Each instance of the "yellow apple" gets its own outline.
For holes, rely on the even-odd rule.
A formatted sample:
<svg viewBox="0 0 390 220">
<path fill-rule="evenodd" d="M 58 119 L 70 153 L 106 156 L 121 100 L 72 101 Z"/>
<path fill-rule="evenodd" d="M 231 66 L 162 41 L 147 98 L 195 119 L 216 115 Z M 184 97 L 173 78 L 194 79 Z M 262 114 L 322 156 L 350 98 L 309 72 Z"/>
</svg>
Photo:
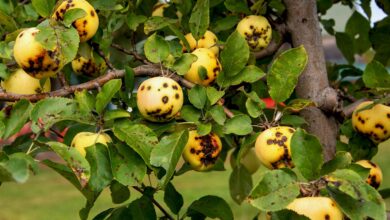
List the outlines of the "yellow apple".
<svg viewBox="0 0 390 220">
<path fill-rule="evenodd" d="M 17 37 L 14 45 L 13 52 L 15 60 L 20 67 L 27 73 L 33 77 L 40 79 L 50 77 L 54 75 L 62 68 L 63 64 L 60 53 L 57 47 L 53 48 L 53 50 L 48 50 L 44 49 L 42 45 L 37 41 L 36 42 L 35 36 L 39 33 L 39 29 L 35 28 L 28 28 L 20 33 Z"/>
<path fill-rule="evenodd" d="M 183 92 L 181 86 L 175 81 L 170 78 L 166 77 L 154 77 L 144 81 L 138 88 L 137 97 L 137 106 L 140 112 L 144 118 L 150 121 L 157 122 L 163 122 L 171 120 L 181 109 L 183 104 Z"/>
<path fill-rule="evenodd" d="M 292 168 L 294 166 L 292 162 L 291 155 L 290 144 L 292 135 L 295 131 L 293 128 L 285 126 L 279 126 L 277 127 L 273 127 L 266 130 L 261 133 L 256 140 L 255 146 L 256 156 L 260 159 L 261 163 L 270 169 L 276 169 L 286 167 Z"/>
<path fill-rule="evenodd" d="M 313 220 L 343 220 L 343 215 L 339 208 L 333 200 L 327 197 L 304 197 L 302 198 L 297 198 L 291 203 L 287 207 L 287 209 L 294 211 L 299 214 L 307 217 Z"/>
<path fill-rule="evenodd" d="M 217 135 L 213 133 L 203 136 L 199 135 L 196 130 L 191 130 L 189 133 L 189 137 L 187 143 L 185 147 L 182 155 L 184 160 L 189 163 L 192 168 L 197 171 L 205 171 L 211 169 L 215 164 L 219 156 L 222 149 L 222 144 L 220 139 Z"/>
<path fill-rule="evenodd" d="M 375 104 L 372 108 L 360 111 L 363 108 L 373 103 L 372 101 L 366 101 L 357 106 L 355 110 L 352 115 L 352 125 L 356 131 L 366 135 L 372 140 L 377 143 L 382 142 L 386 140 L 390 137 L 390 107 L 382 104 Z"/>
<path fill-rule="evenodd" d="M 222 69 L 222 67 L 218 59 L 215 55 L 210 49 L 204 48 L 199 48 L 195 50 L 191 53 L 197 56 L 197 61 L 193 62 L 190 68 L 186 74 L 185 73 L 184 78 L 196 84 L 200 84 L 205 86 L 209 85 L 215 81 L 218 75 Z M 204 79 L 203 79 L 199 76 L 199 72 L 201 67 L 205 67 L 206 73 Z"/>
<path fill-rule="evenodd" d="M 46 80 L 43 86 L 41 86 L 40 81 L 40 80 L 33 77 L 32 77 L 23 70 L 21 69 L 17 69 L 16 71 L 12 73 L 8 79 L 1 82 L 1 85 L 4 90 L 9 93 L 20 94 L 35 94 L 39 93 L 50 92 L 51 88 L 51 86 L 50 79 L 46 79 Z"/>
<path fill-rule="evenodd" d="M 80 37 L 80 42 L 84 42 L 90 39 L 94 36 L 97 31 L 99 24 L 99 19 L 97 14 L 95 10 L 92 5 L 90 5 L 87 1 L 83 0 L 66 0 L 61 3 L 56 10 L 53 16 L 56 20 L 63 20 L 66 12 L 71 9 L 80 9 L 84 10 L 86 14 L 84 17 L 80 18 L 73 22 L 73 25 L 77 30 Z"/>
<path fill-rule="evenodd" d="M 99 60 L 98 61 L 96 57 L 91 57 L 89 58 L 78 55 L 71 63 L 73 71 L 77 74 L 82 74 L 89 77 L 96 77 L 100 75 L 105 71 L 107 67 L 104 61 Z"/>
<path fill-rule="evenodd" d="M 259 51 L 267 47 L 269 44 L 271 40 L 272 36 L 272 30 L 271 26 L 266 18 L 262 16 L 252 15 L 251 15 L 242 19 L 238 24 L 236 29 L 246 40 L 249 46 L 252 51 Z"/>
<path fill-rule="evenodd" d="M 198 48 L 206 48 L 211 50 L 215 55 L 216 56 L 218 56 L 219 52 L 219 48 L 217 44 L 218 40 L 216 35 L 212 32 L 207 30 L 203 36 L 197 42 L 191 33 L 186 34 L 185 37 L 189 44 L 191 49 L 191 51 L 193 51 Z M 183 50 L 185 53 L 186 49 L 183 43 L 181 42 L 180 42 L 183 47 Z"/>
<path fill-rule="evenodd" d="M 107 146 L 107 142 L 108 143 L 112 142 L 112 140 L 108 134 L 104 133 L 99 133 L 85 132 L 81 132 L 77 134 L 76 134 L 73 139 L 71 143 L 71 147 L 73 147 L 79 151 L 85 158 L 86 152 L 85 148 L 93 145 L 97 143 L 100 143 Z"/>
<path fill-rule="evenodd" d="M 383 176 L 380 167 L 376 164 L 368 160 L 361 160 L 356 162 L 356 164 L 358 164 L 366 168 L 370 169 L 369 171 L 369 175 L 366 180 L 367 183 L 373 187 L 377 189 L 380 185 L 382 181 Z"/>
</svg>

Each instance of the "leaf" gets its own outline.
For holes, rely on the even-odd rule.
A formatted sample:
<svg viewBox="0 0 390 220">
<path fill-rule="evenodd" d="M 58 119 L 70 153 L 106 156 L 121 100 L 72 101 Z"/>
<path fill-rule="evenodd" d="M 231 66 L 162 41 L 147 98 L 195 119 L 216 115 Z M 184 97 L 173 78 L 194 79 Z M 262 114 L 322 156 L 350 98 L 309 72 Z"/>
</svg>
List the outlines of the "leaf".
<svg viewBox="0 0 390 220">
<path fill-rule="evenodd" d="M 238 85 L 242 83 L 242 82 L 253 83 L 259 80 L 265 76 L 265 74 L 263 70 L 258 67 L 254 65 L 248 65 L 238 74 L 233 77 L 231 83 L 231 85 Z"/>
<path fill-rule="evenodd" d="M 208 99 L 209 100 L 211 105 L 213 105 L 219 101 L 217 100 L 220 100 L 225 94 L 225 92 L 223 91 L 219 91 L 217 90 L 213 87 L 207 87 L 206 91 Z"/>
<path fill-rule="evenodd" d="M 5 64 L 1 63 L 0 63 L 0 78 L 5 80 L 8 79 L 11 74 L 11 73 L 8 69 L 8 68 Z M 1 58 L 1 53 L 0 56 Z"/>
<path fill-rule="evenodd" d="M 139 182 L 142 182 L 146 173 L 146 167 L 145 163 L 141 157 L 133 150 L 129 147 L 121 143 L 117 143 L 109 148 L 109 155 L 111 163 L 111 168 L 114 179 L 123 185 L 130 186 L 138 185 Z"/>
<path fill-rule="evenodd" d="M 291 155 L 293 162 L 298 169 L 304 177 L 308 180 L 314 180 L 320 176 L 321 167 L 323 163 L 322 147 L 318 139 L 314 136 L 307 133 L 303 129 L 298 128 L 294 133 L 291 139 Z"/>
<path fill-rule="evenodd" d="M 156 16 L 152 16 L 147 19 L 144 25 L 144 31 L 147 35 L 152 32 L 158 30 L 159 30 L 168 26 L 171 24 L 175 24 L 177 20 L 164 17 Z"/>
<path fill-rule="evenodd" d="M 13 106 L 9 116 L 5 117 L 6 118 L 2 121 L 5 128 L 1 133 L 0 131 L 0 137 L 6 139 L 11 136 L 19 132 L 26 123 L 29 118 L 29 115 L 32 108 L 32 105 L 26 100 L 20 100 Z"/>
<path fill-rule="evenodd" d="M 138 26 L 143 23 L 147 20 L 147 17 L 142 15 L 137 15 L 131 12 L 127 14 L 126 22 L 131 31 L 136 31 Z"/>
<path fill-rule="evenodd" d="M 86 16 L 88 14 L 83 9 L 79 8 L 74 8 L 67 10 L 64 16 L 63 21 L 64 25 L 69 28 L 72 24 L 75 21 L 80 18 L 82 18 Z"/>
<path fill-rule="evenodd" d="M 252 122 L 249 116 L 240 114 L 242 115 L 236 115 L 232 118 L 227 120 L 225 124 L 224 131 L 225 135 L 226 134 L 247 135 L 253 131 L 252 124 L 251 125 Z"/>
<path fill-rule="evenodd" d="M 281 119 L 281 124 L 285 125 L 289 125 L 295 127 L 301 127 L 308 124 L 304 118 L 300 116 L 294 115 L 284 115 Z"/>
<path fill-rule="evenodd" d="M 108 154 L 107 146 L 97 143 L 94 145 L 86 148 L 86 158 L 90 165 L 91 171 L 91 176 L 88 185 L 93 191 L 102 191 L 105 187 L 109 185 L 113 178 L 112 175 L 110 162 Z"/>
<path fill-rule="evenodd" d="M 295 177 L 288 173 L 282 170 L 273 170 L 265 174 L 261 180 L 252 190 L 249 197 L 249 203 L 255 207 L 261 210 L 266 211 L 278 211 L 283 209 L 295 199 L 300 193 L 299 186 L 297 182 Z"/>
<path fill-rule="evenodd" d="M 99 93 L 97 94 L 96 99 L 96 110 L 98 114 L 101 114 L 105 108 L 117 92 L 120 90 L 122 83 L 120 79 L 114 79 L 109 81 L 105 84 L 104 85 Z"/>
<path fill-rule="evenodd" d="M 295 212 L 291 210 L 283 210 L 276 212 L 272 212 L 271 215 L 271 219 L 274 220 L 310 220 L 309 218 L 303 215 L 300 215 Z"/>
<path fill-rule="evenodd" d="M 367 65 L 362 77 L 363 79 L 364 84 L 369 88 L 390 88 L 390 75 L 385 67 L 379 62 L 375 60 L 372 61 L 372 62 Z"/>
<path fill-rule="evenodd" d="M 228 30 L 234 27 L 240 20 L 238 16 L 232 15 L 234 16 L 229 16 L 222 18 L 218 20 L 217 20 L 210 25 L 212 25 L 211 30 L 212 28 L 213 33 L 219 33 L 219 32 Z"/>
<path fill-rule="evenodd" d="M 170 209 L 174 214 L 178 214 L 184 203 L 183 197 L 175 188 L 171 182 L 170 182 L 166 185 L 164 193 L 164 201 Z"/>
<path fill-rule="evenodd" d="M 184 105 L 181 110 L 180 113 L 180 115 L 185 121 L 190 122 L 198 122 L 201 115 L 201 112 L 192 106 L 190 105 Z"/>
<path fill-rule="evenodd" d="M 216 122 L 220 125 L 224 125 L 224 123 L 226 120 L 226 115 L 222 106 L 218 105 L 216 105 L 212 107 L 211 108 L 208 112 L 214 120 Z"/>
<path fill-rule="evenodd" d="M 158 140 L 156 136 L 152 130 L 145 125 L 137 124 L 133 124 L 129 121 L 125 121 L 124 123 L 118 123 L 114 124 L 113 131 L 116 137 L 122 141 L 126 142 L 127 145 L 131 147 L 134 151 L 138 153 L 148 166 L 150 164 L 150 154 L 154 146 L 158 144 Z"/>
<path fill-rule="evenodd" d="M 199 40 L 205 33 L 209 26 L 210 19 L 209 16 L 209 0 L 198 0 L 195 5 L 192 11 L 189 21 L 189 27 L 192 34 L 195 39 L 195 40 Z"/>
<path fill-rule="evenodd" d="M 129 199 L 130 195 L 130 191 L 128 187 L 116 181 L 113 181 L 110 186 L 111 195 L 112 201 L 114 204 L 119 204 L 124 202 Z"/>
<path fill-rule="evenodd" d="M 197 127 L 197 131 L 198 135 L 203 136 L 207 135 L 211 132 L 212 128 L 212 124 L 210 123 L 206 123 L 198 122 L 200 123 L 196 123 Z"/>
<path fill-rule="evenodd" d="M 148 38 L 145 43 L 144 47 L 144 51 L 146 58 L 150 61 L 154 63 L 159 63 L 166 59 L 167 58 L 169 54 L 169 45 L 165 40 L 163 37 L 156 35 L 158 34 L 154 34 Z"/>
<path fill-rule="evenodd" d="M 353 39 L 354 47 L 357 53 L 361 54 L 365 52 L 371 47 L 371 43 L 369 38 L 370 26 L 370 22 L 362 15 L 359 12 L 355 11 L 351 16 L 347 22 L 345 29 L 345 32 Z"/>
<path fill-rule="evenodd" d="M 91 168 L 88 162 L 76 149 L 72 147 L 68 147 L 68 146 L 58 142 L 47 142 L 46 144 L 59 156 L 66 162 L 76 176 L 79 181 L 81 186 L 85 187 L 89 180 L 91 175 Z"/>
<path fill-rule="evenodd" d="M 195 216 L 199 213 L 205 216 L 212 218 L 218 218 L 222 220 L 232 220 L 233 218 L 233 214 L 231 209 L 226 201 L 219 197 L 215 196 L 208 195 L 201 198 L 193 202 L 188 208 L 187 212 L 187 216 L 191 216 L 195 215 Z"/>
<path fill-rule="evenodd" d="M 289 102 L 287 106 L 283 109 L 283 111 L 294 112 L 292 113 L 297 113 L 306 108 L 312 106 L 316 106 L 314 102 L 308 99 L 293 99 L 293 100 Z"/>
<path fill-rule="evenodd" d="M 236 13 L 238 13 L 251 14 L 251 13 L 247 5 L 246 1 L 236 0 L 226 0 L 224 3 L 225 7 L 230 11 Z"/>
<path fill-rule="evenodd" d="M 185 75 L 191 67 L 192 63 L 196 61 L 197 60 L 197 56 L 192 54 L 186 53 L 180 57 L 180 58 L 176 60 L 172 68 L 180 75 Z"/>
<path fill-rule="evenodd" d="M 83 91 L 75 91 L 75 99 L 77 102 L 81 113 L 87 114 L 91 114 L 91 113 L 95 107 L 95 101 L 96 103 L 95 97 L 86 90 L 81 90 Z"/>
<path fill-rule="evenodd" d="M 355 59 L 354 58 L 355 48 L 353 42 L 353 40 L 348 34 L 340 32 L 336 32 L 335 38 L 336 36 L 336 42 L 337 46 L 340 50 L 346 59 L 350 64 L 354 63 Z"/>
<path fill-rule="evenodd" d="M 221 58 L 221 62 L 223 70 L 227 77 L 233 77 L 239 73 L 243 70 L 248 61 L 250 52 L 249 51 L 249 47 L 245 39 L 235 30 L 228 38 L 220 56 Z"/>
<path fill-rule="evenodd" d="M 41 16 L 45 18 L 49 16 L 51 12 L 51 11 L 54 7 L 56 2 L 54 1 L 56 0 L 32 0 L 32 5 L 35 11 Z"/>
<path fill-rule="evenodd" d="M 164 176 L 160 180 L 160 184 L 163 189 L 171 179 L 174 174 L 177 164 L 181 156 L 188 139 L 188 130 L 182 130 L 184 131 L 174 133 L 168 136 L 163 137 L 159 143 L 152 151 L 150 159 L 150 164 L 156 167 L 162 167 L 166 172 Z"/>
<path fill-rule="evenodd" d="M 329 193 L 333 198 L 344 213 L 347 216 L 351 219 L 364 219 L 367 217 L 374 219 L 386 219 L 386 213 L 385 204 L 379 193 L 372 187 L 365 182 L 358 174 L 351 170 L 344 169 L 342 170 L 338 170 L 329 175 L 327 189 Z"/>
<path fill-rule="evenodd" d="M 194 106 L 195 107 L 202 110 L 205 105 L 207 100 L 207 95 L 206 88 L 202 86 L 198 85 L 196 85 L 188 91 L 188 98 L 189 100 Z"/>
<path fill-rule="evenodd" d="M 232 198 L 236 203 L 241 204 L 247 197 L 251 191 L 251 190 L 253 186 L 251 174 L 249 172 L 245 167 L 246 166 L 236 166 L 233 170 L 230 176 L 229 181 L 230 194 Z"/>
<path fill-rule="evenodd" d="M 148 220 L 157 219 L 157 217 L 152 201 L 147 197 L 146 196 L 142 196 L 142 197 L 130 203 L 128 207 L 128 213 L 131 213 L 131 219 L 142 220 Z M 124 219 L 122 215 L 122 218 L 117 218 L 120 219 Z M 129 217 L 128 215 L 127 218 Z"/>
<path fill-rule="evenodd" d="M 12 59 L 13 48 L 11 44 L 7 43 L 4 41 L 0 41 L 0 58 L 7 59 Z M 3 63 L 1 63 L 4 68 L 7 69 L 7 66 Z M 9 77 L 3 77 L 2 78 L 6 79 Z M 1 73 L 0 76 L 2 75 Z"/>
<path fill-rule="evenodd" d="M 9 155 L 6 159 L 2 159 L 0 162 L 0 182 L 4 182 L 13 181 L 19 183 L 24 183 L 28 180 L 29 174 L 30 161 L 35 162 L 30 156 L 23 153 L 17 153 Z"/>
<path fill-rule="evenodd" d="M 263 113 L 263 109 L 265 108 L 265 104 L 264 102 L 260 103 L 256 102 L 249 98 L 248 98 L 246 102 L 245 101 L 245 106 L 247 110 L 249 115 L 253 118 L 257 118 L 258 117 Z"/>
<path fill-rule="evenodd" d="M 129 112 L 122 109 L 112 109 L 114 110 L 109 110 L 104 113 L 104 118 L 103 118 L 105 122 L 109 122 L 108 121 L 117 119 L 122 118 L 129 118 L 131 116 Z"/>
<path fill-rule="evenodd" d="M 293 91 L 298 81 L 298 78 L 305 68 L 308 60 L 308 57 L 304 46 L 298 46 L 300 47 L 290 49 L 280 54 L 273 62 L 271 66 L 269 74 L 267 76 L 267 83 L 269 87 L 269 91 L 271 98 L 277 102 L 283 102 L 289 98 Z"/>
<path fill-rule="evenodd" d="M 330 173 L 338 169 L 343 169 L 350 165 L 352 161 L 352 157 L 350 153 L 348 152 L 346 152 L 340 151 L 336 153 L 335 157 L 331 160 L 323 164 L 321 171 L 321 175 L 325 175 Z"/>
</svg>

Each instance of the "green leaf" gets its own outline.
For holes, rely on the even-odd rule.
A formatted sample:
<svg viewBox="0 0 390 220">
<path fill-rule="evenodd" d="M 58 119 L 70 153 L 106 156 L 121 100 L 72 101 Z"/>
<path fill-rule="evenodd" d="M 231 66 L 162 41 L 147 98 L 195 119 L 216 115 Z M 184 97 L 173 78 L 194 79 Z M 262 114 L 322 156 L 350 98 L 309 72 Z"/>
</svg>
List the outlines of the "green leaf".
<svg viewBox="0 0 390 220">
<path fill-rule="evenodd" d="M 284 115 L 281 119 L 281 124 L 285 125 L 289 125 L 295 127 L 301 127 L 308 124 L 303 117 L 296 115 Z"/>
<path fill-rule="evenodd" d="M 192 11 L 189 21 L 189 27 L 192 34 L 195 39 L 198 40 L 204 35 L 209 26 L 210 19 L 209 10 L 209 0 L 198 0 L 195 5 Z"/>
<path fill-rule="evenodd" d="M 213 105 L 219 101 L 217 100 L 220 100 L 225 94 L 225 92 L 223 91 L 219 91 L 213 87 L 207 87 L 206 91 L 208 99 L 209 100 L 211 105 Z"/>
<path fill-rule="evenodd" d="M 219 197 L 215 196 L 208 195 L 201 198 L 193 202 L 188 208 L 187 212 L 187 216 L 197 216 L 198 214 L 199 213 L 205 216 L 212 218 L 218 218 L 222 220 L 232 220 L 233 218 L 233 214 L 231 209 L 226 201 Z"/>
<path fill-rule="evenodd" d="M 40 16 L 45 17 L 43 18 L 49 17 L 50 14 L 55 5 L 55 0 L 32 0 L 32 5 L 34 9 Z"/>
<path fill-rule="evenodd" d="M 178 214 L 184 203 L 183 197 L 175 188 L 171 182 L 170 182 L 166 185 L 164 193 L 164 201 L 170 209 L 174 214 Z"/>
<path fill-rule="evenodd" d="M 180 75 L 185 75 L 191 67 L 192 63 L 196 61 L 197 60 L 197 56 L 192 54 L 186 53 L 185 53 L 177 60 L 175 62 L 172 68 L 173 69 Z"/>
<path fill-rule="evenodd" d="M 144 25 L 144 31 L 147 35 L 152 32 L 166 27 L 170 25 L 170 24 L 174 24 L 178 21 L 177 20 L 164 17 L 156 16 L 152 16 L 154 17 L 149 17 L 146 21 Z"/>
<path fill-rule="evenodd" d="M 167 185 L 174 173 L 178 162 L 181 157 L 183 151 L 188 139 L 188 130 L 182 130 L 184 131 L 174 133 L 168 136 L 163 137 L 157 146 L 153 148 L 150 159 L 150 164 L 156 167 L 162 167 L 166 172 L 164 176 L 160 180 L 160 184 L 163 188 Z"/>
<path fill-rule="evenodd" d="M 120 90 L 122 83 L 120 79 L 114 79 L 112 80 L 111 80 L 105 84 L 104 85 L 99 93 L 97 94 L 96 99 L 96 110 L 98 114 L 101 114 L 105 108 L 117 92 Z"/>
<path fill-rule="evenodd" d="M 143 220 L 150 220 L 157 219 L 157 217 L 152 201 L 146 196 L 142 196 L 142 197 L 130 203 L 128 207 L 128 213 L 130 213 L 132 218 L 130 219 Z M 122 215 L 122 218 L 116 218 L 119 219 L 124 219 Z M 126 216 L 127 218 L 130 216 Z"/>
<path fill-rule="evenodd" d="M 88 14 L 83 9 L 79 8 L 74 8 L 67 10 L 64 16 L 63 21 L 63 22 L 66 27 L 70 27 L 74 21 L 78 20 L 77 19 L 85 17 Z"/>
<path fill-rule="evenodd" d="M 116 137 L 122 141 L 124 141 L 129 146 L 136 152 L 140 155 L 147 165 L 150 165 L 150 155 L 152 150 L 154 146 L 158 144 L 158 139 L 154 133 L 151 129 L 144 125 L 138 124 L 133 124 L 129 121 L 124 121 L 126 122 L 114 124 L 113 131 Z"/>
<path fill-rule="evenodd" d="M 228 38 L 220 56 L 221 58 L 221 62 L 223 70 L 227 77 L 233 77 L 242 71 L 246 65 L 248 61 L 250 53 L 249 51 L 249 47 L 245 39 L 235 30 Z"/>
<path fill-rule="evenodd" d="M 348 34 L 340 32 L 336 32 L 335 38 L 336 36 L 336 42 L 337 46 L 340 50 L 346 59 L 350 64 L 354 63 L 355 59 L 354 58 L 355 48 L 353 43 L 353 39 Z"/>
<path fill-rule="evenodd" d="M 248 98 L 246 102 L 245 101 L 245 106 L 247 110 L 249 115 L 253 118 L 258 118 L 263 112 L 264 107 L 265 109 L 265 103 L 261 101 L 261 103 L 256 102 L 249 98 Z"/>
<path fill-rule="evenodd" d="M 0 64 L 0 78 L 3 79 L 8 79 L 11 74 L 11 73 L 8 69 L 8 68 L 5 64 L 1 63 Z"/>
<path fill-rule="evenodd" d="M 216 122 L 220 125 L 224 125 L 224 123 L 226 120 L 226 115 L 222 106 L 218 105 L 216 105 L 212 107 L 211 108 L 208 112 L 214 120 Z"/>
<path fill-rule="evenodd" d="M 379 62 L 375 60 L 372 61 L 372 62 L 367 65 L 362 77 L 363 77 L 363 81 L 368 88 L 390 88 L 390 75 L 385 67 Z"/>
<path fill-rule="evenodd" d="M 204 136 L 210 133 L 212 129 L 212 124 L 210 123 L 202 123 L 200 122 L 195 124 L 197 124 L 197 132 L 200 136 Z"/>
<path fill-rule="evenodd" d="M 121 143 L 117 143 L 113 146 L 109 146 L 109 155 L 111 163 L 111 167 L 113 174 L 114 179 L 123 185 L 130 186 L 138 185 L 143 180 L 146 173 L 146 167 L 145 163 L 141 157 L 133 150 L 129 147 Z"/>
<path fill-rule="evenodd" d="M 191 103 L 195 107 L 202 110 L 205 105 L 207 100 L 207 95 L 206 88 L 202 86 L 198 85 L 196 85 L 188 91 L 188 98 Z"/>
<path fill-rule="evenodd" d="M 338 170 L 329 175 L 327 189 L 329 193 L 333 198 L 344 213 L 347 216 L 351 219 L 364 219 L 367 217 L 374 219 L 386 219 L 386 213 L 385 204 L 379 193 L 372 187 L 365 182 L 358 174 L 351 170 L 344 169 L 342 170 Z"/>
<path fill-rule="evenodd" d="M 238 13 L 251 14 L 251 13 L 247 5 L 246 1 L 236 0 L 226 0 L 224 3 L 225 7 L 230 11 L 234 13 Z"/>
<path fill-rule="evenodd" d="M 333 19 L 320 19 L 320 21 L 325 30 L 331 35 L 334 35 L 335 33 L 334 27 L 335 25 L 335 20 Z"/>
<path fill-rule="evenodd" d="M 294 132 L 291 141 L 291 155 L 293 162 L 298 169 L 304 177 L 308 180 L 314 180 L 320 176 L 321 167 L 323 163 L 322 147 L 318 139 L 314 136 L 307 133 L 303 130 L 299 128 Z"/>
<path fill-rule="evenodd" d="M 272 212 L 271 215 L 271 219 L 274 220 L 311 220 L 307 217 L 302 215 L 300 215 L 293 211 L 289 210 L 283 210 L 276 212 Z"/>
<path fill-rule="evenodd" d="M 113 181 L 110 186 L 111 195 L 112 201 L 114 204 L 119 204 L 124 202 L 129 199 L 130 195 L 130 191 L 128 187 L 116 181 Z"/>
<path fill-rule="evenodd" d="M 251 122 L 252 124 L 252 122 L 249 116 L 240 114 L 242 115 L 236 115 L 232 118 L 226 121 L 224 129 L 224 133 L 227 134 L 246 135 L 252 132 L 253 130 Z"/>
<path fill-rule="evenodd" d="M 269 73 L 267 77 L 267 83 L 270 89 L 269 91 L 271 98 L 277 102 L 283 102 L 289 98 L 298 82 L 298 78 L 305 68 L 308 60 L 308 57 L 304 46 L 299 46 L 299 47 L 288 50 L 280 54 L 273 62 Z"/>
<path fill-rule="evenodd" d="M 251 174 L 249 172 L 245 167 L 246 166 L 236 166 L 233 170 L 230 176 L 229 180 L 230 194 L 232 198 L 236 203 L 241 204 L 247 197 L 251 191 L 251 190 L 253 186 Z"/>
<path fill-rule="evenodd" d="M 345 32 L 353 39 L 354 47 L 357 53 L 361 54 L 365 52 L 371 47 L 371 43 L 369 38 L 370 26 L 370 22 L 362 15 L 359 12 L 355 11 L 352 15 L 347 22 L 345 29 Z"/>
<path fill-rule="evenodd" d="M 112 120 L 118 119 L 121 118 L 128 118 L 130 117 L 130 113 L 122 109 L 112 109 L 114 110 L 109 110 L 104 113 L 104 117 L 103 118 L 105 122 Z"/>
<path fill-rule="evenodd" d="M 107 146 L 97 143 L 94 145 L 86 148 L 86 158 L 90 165 L 91 171 L 91 176 L 88 184 L 90 188 L 94 191 L 102 191 L 105 187 L 109 185 L 113 178 L 112 176 L 110 162 L 108 154 Z"/>
<path fill-rule="evenodd" d="M 75 91 L 75 99 L 77 102 L 79 107 L 77 108 L 79 109 L 81 113 L 86 114 L 91 114 L 91 113 L 95 107 L 95 101 L 96 103 L 95 97 L 86 90 L 81 90 L 83 91 Z"/>
<path fill-rule="evenodd" d="M 9 116 L 5 117 L 3 121 L 3 126 L 4 124 L 5 128 L 1 133 L 0 131 L 1 137 L 5 139 L 15 134 L 21 130 L 21 129 L 26 123 L 29 118 L 29 115 L 32 108 L 32 105 L 26 100 L 20 100 L 13 106 Z"/>
<path fill-rule="evenodd" d="M 12 45 L 4 41 L 0 41 L 0 58 L 7 59 L 12 59 L 13 48 Z M 3 67 L 4 65 L 6 69 L 6 65 L 2 63 L 1 63 Z M 8 77 L 1 77 L 7 79 L 6 78 Z M 1 76 L 1 73 L 0 75 Z"/>
<path fill-rule="evenodd" d="M 138 26 L 143 23 L 147 20 L 147 17 L 142 15 L 137 15 L 133 13 L 128 13 L 127 15 L 126 22 L 131 31 L 136 31 Z"/>
<path fill-rule="evenodd" d="M 336 153 L 335 157 L 331 160 L 323 164 L 321 171 L 321 175 L 325 175 L 330 173 L 338 169 L 343 169 L 350 165 L 352 161 L 352 157 L 350 153 L 348 152 L 346 152 L 340 151 Z"/>
<path fill-rule="evenodd" d="M 222 18 L 218 20 L 217 20 L 211 24 L 212 26 L 211 30 L 212 28 L 213 33 L 219 33 L 219 32 L 228 30 L 233 28 L 240 20 L 241 19 L 237 16 L 229 16 Z"/>
<path fill-rule="evenodd" d="M 150 61 L 154 63 L 159 63 L 166 59 L 167 58 L 169 54 L 169 45 L 165 40 L 164 38 L 156 34 L 154 34 L 148 38 L 145 43 L 144 47 L 144 51 L 146 58 Z"/>
<path fill-rule="evenodd" d="M 58 142 L 48 142 L 47 145 L 59 156 L 66 162 L 76 176 L 79 181 L 81 186 L 85 187 L 89 180 L 91 175 L 91 168 L 87 160 L 74 148 Z"/>
<path fill-rule="evenodd" d="M 242 83 L 242 82 L 253 83 L 259 80 L 265 76 L 265 74 L 263 70 L 258 67 L 254 65 L 248 65 L 238 74 L 234 76 L 231 80 L 231 85 L 238 85 Z"/>
<path fill-rule="evenodd" d="M 73 171 L 67 166 L 63 164 L 59 163 L 56 163 L 46 159 L 46 160 L 41 161 L 44 162 L 42 163 L 49 167 L 55 171 L 67 180 L 77 189 L 81 192 L 82 192 L 82 187 L 77 177 Z"/>
<path fill-rule="evenodd" d="M 14 181 L 15 182 L 20 183 L 24 183 L 28 180 L 29 174 L 29 170 L 30 164 L 31 162 L 36 163 L 30 156 L 25 154 L 26 153 L 16 153 L 14 154 L 8 155 L 8 156 L 5 160 L 5 158 L 0 161 L 0 182 Z"/>
<path fill-rule="evenodd" d="M 291 176 L 291 174 L 286 172 L 282 170 L 273 170 L 265 174 L 260 182 L 255 186 L 250 194 L 249 199 L 249 203 L 255 207 L 261 210 L 266 211 L 278 211 L 283 209 L 289 204 L 300 194 L 299 185 L 296 181 L 295 177 Z"/>
<path fill-rule="evenodd" d="M 185 121 L 190 122 L 198 122 L 201 115 L 201 112 L 192 106 L 190 105 L 184 105 L 181 110 L 180 115 Z"/>
</svg>

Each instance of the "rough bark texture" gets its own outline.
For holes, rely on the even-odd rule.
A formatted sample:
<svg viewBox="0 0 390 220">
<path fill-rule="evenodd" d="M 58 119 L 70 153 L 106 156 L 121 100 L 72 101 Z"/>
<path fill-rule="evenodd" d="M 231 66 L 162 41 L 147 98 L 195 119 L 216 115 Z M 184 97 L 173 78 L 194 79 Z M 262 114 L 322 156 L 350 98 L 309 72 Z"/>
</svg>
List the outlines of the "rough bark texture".
<svg viewBox="0 0 390 220">
<path fill-rule="evenodd" d="M 318 18 L 316 4 L 316 0 L 284 0 L 287 10 L 287 31 L 291 34 L 292 42 L 294 47 L 304 45 L 309 57 L 307 67 L 300 77 L 296 90 L 297 94 L 300 98 L 310 99 L 316 103 L 318 107 L 312 107 L 300 112 L 309 124 L 307 130 L 318 137 L 324 148 L 325 159 L 328 160 L 332 158 L 335 151 L 337 132 L 337 124 L 335 120 L 332 116 L 327 116 L 324 111 L 331 111 L 335 109 L 337 105 L 337 94 L 333 89 L 329 88 L 329 84 L 326 69 L 322 40 Z"/>
</svg>

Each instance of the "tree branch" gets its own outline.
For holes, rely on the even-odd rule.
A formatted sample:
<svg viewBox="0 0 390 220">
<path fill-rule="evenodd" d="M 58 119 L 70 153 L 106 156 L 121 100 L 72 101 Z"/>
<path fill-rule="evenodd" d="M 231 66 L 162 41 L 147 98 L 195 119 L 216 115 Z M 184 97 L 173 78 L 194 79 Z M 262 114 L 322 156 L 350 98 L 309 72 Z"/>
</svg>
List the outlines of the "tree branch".
<svg viewBox="0 0 390 220">
<path fill-rule="evenodd" d="M 134 59 L 142 62 L 145 64 L 151 64 L 151 63 L 134 51 L 128 50 L 122 47 L 118 44 L 112 43 L 111 46 L 112 47 L 128 55 L 130 55 L 134 57 Z"/>
</svg>

